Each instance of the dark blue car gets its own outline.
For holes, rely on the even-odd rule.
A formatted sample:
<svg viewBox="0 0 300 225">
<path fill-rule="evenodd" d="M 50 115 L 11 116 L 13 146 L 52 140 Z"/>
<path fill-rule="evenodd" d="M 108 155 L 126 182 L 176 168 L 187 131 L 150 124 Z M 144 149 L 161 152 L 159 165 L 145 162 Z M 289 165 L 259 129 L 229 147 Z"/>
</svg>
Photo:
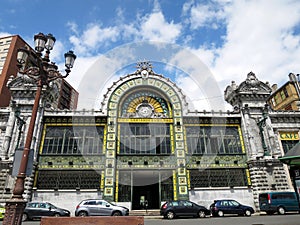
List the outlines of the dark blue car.
<svg viewBox="0 0 300 225">
<path fill-rule="evenodd" d="M 220 200 L 215 200 L 213 204 L 211 204 L 210 209 L 213 216 L 219 216 L 221 217 L 225 215 L 226 214 L 235 214 L 243 216 L 250 216 L 254 213 L 254 209 L 250 206 L 243 205 L 236 201 L 237 200 L 227 199 L 224 199 Z"/>
<path fill-rule="evenodd" d="M 160 213 L 164 218 L 169 219 L 173 219 L 177 217 L 188 217 L 192 216 L 194 217 L 205 218 L 206 216 L 210 216 L 210 210 L 209 210 L 203 206 L 197 204 L 193 202 L 186 200 L 180 200 L 176 201 L 173 201 L 167 202 L 163 204 L 160 210 Z"/>
</svg>

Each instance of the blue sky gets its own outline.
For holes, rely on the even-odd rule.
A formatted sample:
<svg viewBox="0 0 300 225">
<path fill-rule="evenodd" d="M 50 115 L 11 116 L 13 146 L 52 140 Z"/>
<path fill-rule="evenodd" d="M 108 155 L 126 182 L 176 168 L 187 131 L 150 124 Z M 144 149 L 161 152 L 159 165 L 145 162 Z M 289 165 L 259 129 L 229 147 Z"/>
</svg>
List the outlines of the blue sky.
<svg viewBox="0 0 300 225">
<path fill-rule="evenodd" d="M 169 77 L 180 86 L 194 103 L 194 107 L 198 109 L 214 109 L 213 104 L 206 108 L 214 97 L 223 100 L 223 93 L 225 89 L 233 80 L 238 84 L 245 80 L 247 75 L 252 70 L 261 81 L 281 85 L 288 80 L 288 75 L 291 71 L 296 74 L 300 73 L 300 2 L 296 0 L 213 0 L 202 1 L 190 0 L 122 0 L 99 1 L 93 0 L 78 1 L 70 0 L 30 0 L 2 0 L 0 12 L 0 36 L 18 34 L 26 41 L 33 46 L 33 35 L 39 32 L 51 33 L 58 39 L 50 57 L 63 69 L 63 54 L 72 48 L 77 56 L 75 65 L 68 80 L 80 93 L 84 91 L 81 86 L 90 71 L 98 75 L 91 79 L 98 79 L 97 76 L 108 77 L 112 80 L 116 80 L 124 72 L 128 73 L 136 71 L 131 62 L 120 57 L 129 57 L 133 60 L 140 57 L 130 55 L 133 51 L 123 46 L 131 47 L 140 42 L 162 42 L 179 46 L 190 53 L 186 55 L 172 52 L 172 56 L 162 59 L 156 55 L 153 59 L 145 53 L 139 56 L 154 62 L 154 71 Z M 116 64 L 114 68 L 110 70 L 96 71 L 91 68 L 99 61 L 99 57 L 113 54 L 115 58 L 111 64 Z M 190 71 L 183 69 L 198 65 L 200 61 L 209 69 L 204 71 L 199 70 L 193 81 L 189 80 Z M 212 93 L 203 79 L 208 73 L 218 85 L 218 91 Z M 93 100 L 95 106 L 103 93 L 97 93 L 98 97 Z M 198 59 L 191 63 L 191 55 L 195 55 Z M 203 82 L 200 86 L 196 81 Z M 110 82 L 105 81 L 108 87 Z"/>
</svg>

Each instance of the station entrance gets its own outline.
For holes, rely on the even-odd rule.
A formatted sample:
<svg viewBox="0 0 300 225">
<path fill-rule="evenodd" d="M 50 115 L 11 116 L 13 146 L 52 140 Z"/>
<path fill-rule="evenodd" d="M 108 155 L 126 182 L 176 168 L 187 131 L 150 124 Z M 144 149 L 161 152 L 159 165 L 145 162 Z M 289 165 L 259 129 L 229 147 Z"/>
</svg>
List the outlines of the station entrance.
<svg viewBox="0 0 300 225">
<path fill-rule="evenodd" d="M 130 171 L 119 171 L 119 183 L 118 194 L 119 198 L 118 201 L 131 201 L 131 210 L 159 209 L 161 205 L 161 202 L 167 201 L 173 199 L 173 179 L 171 170 L 165 170 L 161 171 L 157 170 L 134 170 Z"/>
</svg>

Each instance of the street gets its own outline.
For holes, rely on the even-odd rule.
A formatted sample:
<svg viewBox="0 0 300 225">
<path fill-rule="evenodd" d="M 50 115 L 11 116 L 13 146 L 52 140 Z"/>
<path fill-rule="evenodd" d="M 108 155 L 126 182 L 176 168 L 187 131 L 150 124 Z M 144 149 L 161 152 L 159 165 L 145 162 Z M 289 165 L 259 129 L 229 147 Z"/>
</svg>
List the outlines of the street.
<svg viewBox="0 0 300 225">
<path fill-rule="evenodd" d="M 190 225 L 300 225 L 300 214 L 289 214 L 287 215 L 274 215 L 270 216 L 264 215 L 257 215 L 249 217 L 227 216 L 222 218 L 214 217 L 201 219 L 197 218 L 182 218 L 173 220 L 145 218 L 145 225 L 183 225 L 181 224 Z M 26 225 L 40 225 L 40 221 L 26 221 L 21 224 Z M 3 225 L 1 220 L 0 225 Z M 126 224 L 129 225 L 131 224 Z"/>
</svg>

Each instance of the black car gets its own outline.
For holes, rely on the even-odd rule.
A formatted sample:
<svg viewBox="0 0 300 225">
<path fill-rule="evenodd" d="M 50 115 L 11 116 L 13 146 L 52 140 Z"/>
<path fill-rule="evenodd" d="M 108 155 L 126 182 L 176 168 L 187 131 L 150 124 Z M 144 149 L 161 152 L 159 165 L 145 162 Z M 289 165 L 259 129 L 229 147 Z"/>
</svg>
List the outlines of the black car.
<svg viewBox="0 0 300 225">
<path fill-rule="evenodd" d="M 176 217 L 186 217 L 190 216 L 203 218 L 211 214 L 210 210 L 209 210 L 203 206 L 197 204 L 193 202 L 185 200 L 179 200 L 177 201 L 173 201 L 167 202 L 163 204 L 160 210 L 160 216 L 161 214 L 164 218 L 171 219 L 172 219 Z"/>
<path fill-rule="evenodd" d="M 243 205 L 236 201 L 236 200 L 229 199 L 226 199 L 222 200 L 215 200 L 213 204 L 211 204 L 210 209 L 213 216 L 219 216 L 221 217 L 225 215 L 226 214 L 234 214 L 246 216 L 250 216 L 254 213 L 254 209 L 250 206 Z"/>
<path fill-rule="evenodd" d="M 52 204 L 48 202 L 29 202 L 31 203 L 27 203 L 26 207 L 25 207 L 22 220 L 24 221 L 28 220 L 39 219 L 44 216 L 48 216 L 61 217 L 61 216 L 68 217 L 70 216 L 70 211 L 57 207 Z"/>
</svg>

